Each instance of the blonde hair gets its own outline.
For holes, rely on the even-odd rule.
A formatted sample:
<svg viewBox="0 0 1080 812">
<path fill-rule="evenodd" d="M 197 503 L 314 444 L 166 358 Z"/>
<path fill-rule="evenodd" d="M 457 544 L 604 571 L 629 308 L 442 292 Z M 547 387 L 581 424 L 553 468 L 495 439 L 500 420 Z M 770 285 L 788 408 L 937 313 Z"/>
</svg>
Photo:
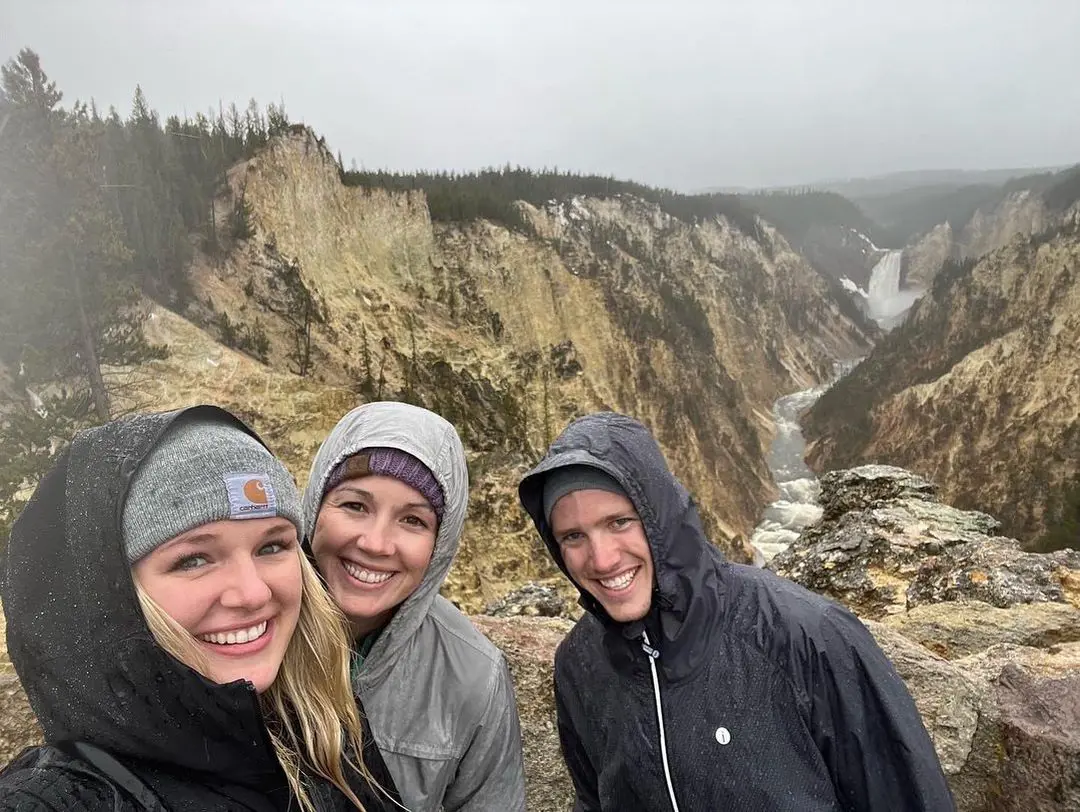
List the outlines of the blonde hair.
<svg viewBox="0 0 1080 812">
<path fill-rule="evenodd" d="M 274 750 L 294 795 L 306 812 L 316 812 L 303 781 L 304 773 L 319 775 L 332 783 L 362 812 L 366 809 L 348 784 L 344 766 L 359 773 L 374 789 L 390 797 L 371 775 L 363 761 L 362 728 L 349 677 L 349 648 L 345 618 L 323 587 L 313 567 L 298 546 L 303 588 L 298 623 L 273 684 L 260 696 Z M 156 603 L 135 580 L 135 586 L 141 608 L 154 639 L 166 652 L 208 677 L 208 664 L 194 637 Z"/>
</svg>

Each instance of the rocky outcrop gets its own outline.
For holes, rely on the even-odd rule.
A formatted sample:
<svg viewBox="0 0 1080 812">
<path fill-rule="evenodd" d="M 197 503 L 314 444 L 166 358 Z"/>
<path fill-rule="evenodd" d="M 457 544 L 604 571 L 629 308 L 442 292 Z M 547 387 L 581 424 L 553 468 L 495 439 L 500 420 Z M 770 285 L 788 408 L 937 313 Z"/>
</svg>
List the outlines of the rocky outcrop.
<svg viewBox="0 0 1080 812">
<path fill-rule="evenodd" d="M 1080 614 L 1071 603 L 1039 602 L 1015 604 L 1005 609 L 978 600 L 961 600 L 946 603 L 917 605 L 904 612 L 885 616 L 881 621 L 883 626 L 894 629 L 904 636 L 946 659 L 958 659 L 1002 643 L 1020 647 L 1048 649 L 1061 644 L 1080 641 Z"/>
<path fill-rule="evenodd" d="M 226 258 L 196 261 L 192 280 L 199 301 L 183 317 L 158 309 L 148 329 L 153 340 L 170 347 L 171 358 L 112 375 L 128 375 L 120 408 L 166 408 L 199 401 L 217 402 L 248 417 L 303 485 L 314 450 L 340 416 L 360 401 L 401 399 L 431 407 L 455 423 L 469 452 L 472 498 L 461 554 L 447 582 L 446 595 L 473 613 L 525 582 L 557 575 L 516 499 L 515 483 L 571 418 L 594 410 L 615 409 L 635 415 L 653 429 L 678 475 L 694 490 L 713 539 L 731 558 L 749 560 L 748 537 L 762 508 L 776 495 L 765 457 L 772 434 L 771 404 L 782 394 L 826 379 L 833 357 L 859 355 L 868 346 L 862 330 L 843 314 L 829 284 L 768 225 L 734 225 L 723 217 L 689 223 L 635 197 L 571 198 L 536 207 L 520 203 L 521 224 L 514 228 L 483 220 L 460 223 L 433 222 L 423 193 L 343 187 L 334 158 L 307 133 L 275 140 L 264 152 L 230 172 L 230 185 L 250 206 L 254 237 L 236 243 Z M 306 324 L 288 309 L 310 295 L 317 318 Z M 217 339 L 228 339 L 244 352 L 223 348 Z"/>
<path fill-rule="evenodd" d="M 1028 235 L 1041 232 L 1052 225 L 1054 218 L 1039 192 L 1028 189 L 1011 192 L 990 210 L 978 209 L 960 233 L 957 248 L 961 256 L 976 258 L 1005 246 L 1017 235 Z"/>
<path fill-rule="evenodd" d="M 886 466 L 865 466 L 855 469 L 828 473 L 821 478 L 822 522 L 806 530 L 799 539 L 774 558 L 769 567 L 778 573 L 850 606 L 864 618 L 878 619 L 923 605 L 957 601 L 975 601 L 1002 609 L 1018 605 L 1047 602 L 1065 604 L 1080 613 L 1080 551 L 1060 551 L 1049 554 L 1024 553 L 1016 540 L 996 535 L 1000 522 L 986 514 L 959 510 L 933 500 L 935 488 L 929 481 L 902 469 Z"/>
<path fill-rule="evenodd" d="M 575 618 L 580 614 L 580 610 L 575 611 L 577 593 L 572 588 L 566 589 L 530 582 L 512 591 L 502 598 L 486 607 L 484 615 L 501 618 L 516 617 L 552 617 Z M 562 584 L 569 584 L 562 578 Z"/>
<path fill-rule="evenodd" d="M 974 655 L 952 661 L 940 658 L 896 631 L 869 620 L 867 624 L 909 688 L 932 738 L 960 812 L 1043 812 L 1080 809 L 1080 776 L 1075 768 L 1080 761 L 1080 642 L 1040 649 L 1000 644 Z"/>
<path fill-rule="evenodd" d="M 928 289 L 934 278 L 941 269 L 945 261 L 956 256 L 958 248 L 955 244 L 952 226 L 947 222 L 937 225 L 915 243 L 904 250 L 903 267 L 903 284 L 907 287 Z"/>
<path fill-rule="evenodd" d="M 1054 810 L 1080 808 L 1080 632 L 1080 552 L 1025 553 L 1014 540 L 996 534 L 1000 522 L 986 514 L 959 510 L 937 502 L 933 483 L 902 469 L 882 465 L 826 473 L 821 482 L 822 519 L 768 565 L 780 574 L 846 604 L 860 614 L 909 687 L 932 738 L 961 810 Z"/>
<path fill-rule="evenodd" d="M 1031 544 L 1055 519 L 1051 512 L 1068 483 L 1080 472 L 1080 222 L 1074 213 L 1066 224 L 1036 236 L 1020 238 L 971 265 L 952 265 L 947 275 L 936 278 L 931 291 L 915 305 L 904 324 L 885 337 L 862 363 L 821 397 L 803 418 L 808 462 L 817 472 L 873 463 L 895 464 L 937 481 L 945 501 L 960 508 L 983 511 L 1001 519 L 1003 533 Z"/>
</svg>

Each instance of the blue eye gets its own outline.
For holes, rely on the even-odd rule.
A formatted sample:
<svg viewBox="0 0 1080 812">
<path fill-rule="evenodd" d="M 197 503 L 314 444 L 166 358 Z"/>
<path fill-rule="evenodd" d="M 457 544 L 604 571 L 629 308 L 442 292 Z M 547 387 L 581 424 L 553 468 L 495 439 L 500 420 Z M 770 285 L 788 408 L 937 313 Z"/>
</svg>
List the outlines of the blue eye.
<svg viewBox="0 0 1080 812">
<path fill-rule="evenodd" d="M 173 571 L 189 571 L 194 570 L 208 563 L 208 559 L 203 555 L 188 555 L 182 557 L 175 562 L 170 569 Z"/>
<path fill-rule="evenodd" d="M 292 546 L 289 542 L 280 540 L 267 543 L 261 547 L 258 553 L 260 555 L 271 555 L 288 550 Z"/>
</svg>

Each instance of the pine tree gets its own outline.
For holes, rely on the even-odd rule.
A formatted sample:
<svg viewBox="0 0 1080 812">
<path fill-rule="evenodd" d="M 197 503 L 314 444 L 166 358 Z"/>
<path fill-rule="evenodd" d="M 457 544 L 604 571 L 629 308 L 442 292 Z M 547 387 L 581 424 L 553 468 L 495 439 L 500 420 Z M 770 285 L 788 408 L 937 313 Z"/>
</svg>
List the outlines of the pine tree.
<svg viewBox="0 0 1080 812">
<path fill-rule="evenodd" d="M 281 317 L 293 331 L 293 346 L 288 355 L 293 371 L 300 376 L 306 376 L 311 370 L 316 354 L 314 339 L 314 328 L 327 324 L 328 318 L 325 301 L 304 283 L 299 261 L 279 257 L 268 281 L 269 294 L 256 294 L 256 300 L 265 308 Z"/>
<path fill-rule="evenodd" d="M 108 125 L 82 104 L 67 112 L 58 106 L 62 96 L 44 72 L 35 53 L 26 49 L 0 69 L 0 106 L 5 124 L 0 135 L 0 247 L 0 366 L 8 371 L 13 383 L 0 391 L 0 459 L 6 460 L 0 478 L 0 520 L 10 512 L 13 496 L 46 467 L 51 451 L 89 421 L 107 421 L 113 413 L 102 366 L 132 364 L 162 355 L 162 349 L 149 346 L 142 332 L 143 318 L 137 284 L 121 228 L 105 192 L 100 166 Z"/>
</svg>

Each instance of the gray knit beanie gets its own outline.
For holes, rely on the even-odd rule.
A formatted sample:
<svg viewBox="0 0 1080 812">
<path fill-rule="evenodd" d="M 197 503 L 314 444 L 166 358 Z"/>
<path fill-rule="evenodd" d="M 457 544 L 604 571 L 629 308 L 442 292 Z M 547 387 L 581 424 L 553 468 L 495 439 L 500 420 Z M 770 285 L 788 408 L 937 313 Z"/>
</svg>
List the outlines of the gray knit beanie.
<svg viewBox="0 0 1080 812">
<path fill-rule="evenodd" d="M 301 533 L 300 500 L 296 485 L 287 470 L 259 441 L 235 425 L 222 421 L 180 417 L 166 432 L 135 473 L 123 508 L 122 523 L 122 540 L 128 563 L 134 563 L 177 535 L 204 524 L 227 519 L 253 519 L 279 516 L 292 522 Z"/>
<path fill-rule="evenodd" d="M 559 499 L 573 491 L 592 489 L 603 490 L 629 498 L 622 486 L 612 476 L 597 468 L 586 465 L 571 465 L 555 469 L 546 476 L 543 486 L 543 509 L 545 518 L 550 526 L 552 512 Z"/>
</svg>

